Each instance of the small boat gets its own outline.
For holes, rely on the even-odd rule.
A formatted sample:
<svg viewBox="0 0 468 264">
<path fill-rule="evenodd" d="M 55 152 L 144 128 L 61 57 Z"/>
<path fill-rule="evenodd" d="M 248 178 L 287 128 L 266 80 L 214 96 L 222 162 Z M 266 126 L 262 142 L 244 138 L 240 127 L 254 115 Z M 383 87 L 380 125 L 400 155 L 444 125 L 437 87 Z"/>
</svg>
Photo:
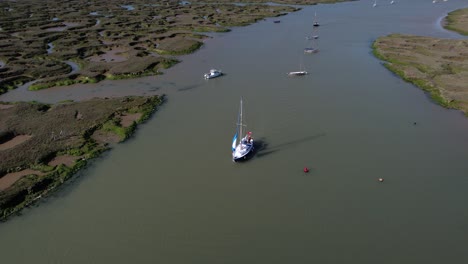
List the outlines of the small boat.
<svg viewBox="0 0 468 264">
<path fill-rule="evenodd" d="M 280 23 L 282 21 L 278 20 L 275 20 L 272 22 L 276 23 Z"/>
<path fill-rule="evenodd" d="M 321 26 L 320 25 L 318 22 L 316 16 L 317 18 L 316 11 L 315 13 L 313 25 L 315 27 Z"/>
<path fill-rule="evenodd" d="M 303 70 L 299 71 L 297 71 L 289 72 L 288 75 L 291 76 L 300 76 L 307 75 L 308 73 L 307 71 Z"/>
<path fill-rule="evenodd" d="M 288 76 L 303 76 L 308 74 L 308 73 L 303 66 L 303 65 L 302 61 L 301 61 L 299 69 L 299 71 L 292 71 L 288 73 L 287 72 Z"/>
<path fill-rule="evenodd" d="M 312 48 L 313 47 L 309 48 L 305 48 L 304 50 L 304 53 L 309 54 L 311 54 L 319 52 L 320 51 L 316 48 Z"/>
<path fill-rule="evenodd" d="M 234 162 L 247 159 L 247 157 L 252 151 L 254 147 L 252 135 L 250 131 L 243 137 L 244 128 L 247 126 L 243 122 L 243 101 L 241 97 L 240 102 L 240 109 L 239 111 L 236 132 L 233 138 L 232 145 L 232 157 Z"/>
<path fill-rule="evenodd" d="M 212 69 L 208 72 L 210 73 L 205 73 L 204 76 L 205 79 L 210 79 L 218 77 L 222 75 L 222 74 L 221 70 Z"/>
<path fill-rule="evenodd" d="M 310 36 L 306 37 L 307 40 L 310 40 L 310 46 L 309 46 L 304 49 L 304 53 L 307 54 L 313 54 L 318 52 L 319 51 L 317 47 L 317 41 L 314 41 L 319 38 L 317 26 L 318 26 L 318 23 L 316 19 L 316 12 L 315 15 L 313 25 L 312 32 Z"/>
<path fill-rule="evenodd" d="M 374 0 L 373 8 L 374 7 L 378 6 L 377 5 L 377 0 Z"/>
<path fill-rule="evenodd" d="M 308 40 L 317 39 L 320 37 L 318 35 L 314 35 L 312 36 L 307 36 L 306 39 Z"/>
</svg>

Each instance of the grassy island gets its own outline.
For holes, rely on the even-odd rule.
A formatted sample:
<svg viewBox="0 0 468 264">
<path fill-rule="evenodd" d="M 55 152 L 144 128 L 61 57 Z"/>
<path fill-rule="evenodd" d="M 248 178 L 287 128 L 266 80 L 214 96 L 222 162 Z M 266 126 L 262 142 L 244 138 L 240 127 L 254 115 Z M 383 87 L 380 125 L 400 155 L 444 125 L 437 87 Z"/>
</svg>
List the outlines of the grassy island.
<svg viewBox="0 0 468 264">
<path fill-rule="evenodd" d="M 444 27 L 449 30 L 451 30 L 463 35 L 468 36 L 468 8 L 464 8 L 466 9 L 461 9 L 450 12 L 446 18 L 445 19 L 445 23 Z"/>
<path fill-rule="evenodd" d="M 385 66 L 390 70 L 405 80 L 414 84 L 429 93 L 432 99 L 441 105 L 447 108 L 459 109 L 468 115 L 468 40 L 442 39 L 428 37 L 396 34 L 392 34 L 377 39 L 373 44 L 373 52 L 375 56 L 385 61 Z M 459 11 L 455 11 L 451 13 L 452 24 L 462 28 L 468 28 L 468 20 L 466 20 L 466 9 Z M 454 15 L 452 14 L 465 14 L 465 15 Z"/>
<path fill-rule="evenodd" d="M 466 85 L 468 82 L 468 40 L 462 40 L 436 39 L 435 38 L 416 36 L 395 34 L 379 38 L 373 43 L 374 53 L 378 58 L 386 61 L 385 66 L 392 71 L 401 77 L 428 92 L 434 100 L 444 107 L 460 109 L 467 113 L 468 111 L 468 88 Z"/>
<path fill-rule="evenodd" d="M 76 172 L 87 164 L 89 160 L 96 157 L 115 143 L 121 142 L 128 138 L 139 124 L 146 120 L 163 101 L 163 96 L 154 96 L 150 97 L 132 97 L 101 99 L 96 99 L 80 102 L 65 102 L 53 105 L 34 103 L 28 103 L 0 104 L 0 170 L 0 220 L 4 219 L 52 191 L 68 179 Z"/>
</svg>

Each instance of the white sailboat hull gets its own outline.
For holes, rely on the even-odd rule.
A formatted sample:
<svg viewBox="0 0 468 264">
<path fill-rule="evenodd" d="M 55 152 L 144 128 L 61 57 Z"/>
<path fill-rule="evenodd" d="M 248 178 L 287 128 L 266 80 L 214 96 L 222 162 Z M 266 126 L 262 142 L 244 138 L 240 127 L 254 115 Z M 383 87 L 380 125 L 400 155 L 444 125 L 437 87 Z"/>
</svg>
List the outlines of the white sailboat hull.
<svg viewBox="0 0 468 264">
<path fill-rule="evenodd" d="M 319 50 L 314 48 L 305 48 L 304 51 L 304 53 L 309 54 L 318 53 Z"/>
<path fill-rule="evenodd" d="M 250 140 L 250 143 L 247 138 L 248 137 L 244 137 L 241 141 L 236 147 L 232 154 L 233 156 L 233 161 L 238 161 L 246 159 L 248 155 L 252 152 L 253 148 L 253 139 Z"/>
<path fill-rule="evenodd" d="M 289 72 L 288 75 L 291 76 L 299 76 L 306 75 L 309 73 L 306 71 L 297 71 L 293 72 Z"/>
</svg>

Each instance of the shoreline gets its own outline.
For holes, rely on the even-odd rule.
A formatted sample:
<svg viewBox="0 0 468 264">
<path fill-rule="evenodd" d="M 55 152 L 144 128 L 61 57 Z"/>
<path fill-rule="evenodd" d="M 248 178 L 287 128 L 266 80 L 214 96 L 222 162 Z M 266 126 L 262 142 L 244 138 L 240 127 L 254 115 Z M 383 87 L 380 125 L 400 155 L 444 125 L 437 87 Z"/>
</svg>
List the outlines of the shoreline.
<svg viewBox="0 0 468 264">
<path fill-rule="evenodd" d="M 0 104 L 0 116 L 3 120 L 0 124 L 1 131 L 0 138 L 0 158 L 2 162 L 0 168 L 0 221 L 4 221 L 41 198 L 46 197 L 52 193 L 82 169 L 92 162 L 104 152 L 111 150 L 113 145 L 126 141 L 133 135 L 137 127 L 149 119 L 165 101 L 164 95 L 160 96 L 132 96 L 120 98 L 96 99 L 79 102 L 67 102 L 51 105 L 36 103 L 26 103 Z M 35 120 L 25 124 L 11 125 L 8 120 L 15 119 L 18 115 Z M 44 117 L 44 110 L 49 116 Z M 47 127 L 46 131 L 41 127 Z"/>
<path fill-rule="evenodd" d="M 468 8 L 464 8 L 462 9 L 458 9 L 448 13 L 443 20 L 442 25 L 446 30 L 449 30 L 457 33 L 464 36 L 468 36 Z"/>
</svg>

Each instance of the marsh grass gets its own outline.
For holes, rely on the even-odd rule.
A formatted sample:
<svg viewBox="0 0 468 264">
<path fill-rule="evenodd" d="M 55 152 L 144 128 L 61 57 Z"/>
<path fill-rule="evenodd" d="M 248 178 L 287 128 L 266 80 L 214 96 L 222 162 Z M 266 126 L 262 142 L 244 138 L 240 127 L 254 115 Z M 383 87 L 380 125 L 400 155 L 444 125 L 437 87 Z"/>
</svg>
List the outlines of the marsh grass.
<svg viewBox="0 0 468 264">
<path fill-rule="evenodd" d="M 32 132 L 35 136 L 26 143 L 5 151 L 0 152 L 0 177 L 7 173 L 27 169 L 32 169 L 46 173 L 42 176 L 29 175 L 23 177 L 8 188 L 0 193 L 0 220 L 4 220 L 8 217 L 52 192 L 73 176 L 78 171 L 87 165 L 89 161 L 110 148 L 107 144 L 101 143 L 93 139 L 92 134 L 97 130 L 102 129 L 119 136 L 122 141 L 130 137 L 140 123 L 145 121 L 163 101 L 163 96 L 154 96 L 152 97 L 132 97 L 105 99 L 96 99 L 77 103 L 71 102 L 54 105 L 47 105 L 39 103 L 16 103 L 13 109 L 14 115 L 2 116 L 5 112 L 0 111 L 0 126 L 5 127 L 7 131 L 15 131 L 19 132 L 26 131 Z M 64 165 L 52 166 L 47 165 L 53 158 L 64 154 L 82 157 L 70 167 Z M 125 112 L 142 113 L 141 118 L 125 128 L 121 127 L 118 116 Z M 80 120 L 75 120 L 78 112 L 83 116 Z M 20 122 L 11 122 L 12 119 L 22 120 Z M 51 134 L 51 130 L 57 132 Z"/>
<path fill-rule="evenodd" d="M 390 35 L 385 37 L 381 37 L 372 43 L 372 52 L 374 56 L 383 61 L 383 65 L 388 69 L 404 80 L 415 85 L 428 93 L 432 100 L 443 107 L 462 110 L 466 113 L 467 109 L 462 108 L 460 103 L 451 98 L 447 98 L 442 95 L 441 90 L 446 88 L 441 86 L 433 80 L 439 76 L 450 75 L 460 72 L 463 68 L 459 67 L 454 67 L 449 63 L 442 63 L 437 59 L 435 63 L 429 64 L 425 64 L 419 60 L 414 56 L 409 57 L 406 53 L 405 49 L 400 49 L 398 53 L 394 51 L 398 49 L 395 43 L 400 43 L 408 39 L 416 39 L 419 43 L 419 39 L 413 36 L 395 35 Z M 412 46 L 408 45 L 404 46 L 412 50 L 412 54 L 419 54 L 418 56 L 426 56 L 434 54 L 434 50 L 428 51 L 424 50 L 421 46 L 416 45 L 416 49 L 411 49 Z M 422 77 L 416 77 L 410 74 L 409 68 L 417 69 L 420 72 Z M 415 50 L 420 52 L 414 53 Z M 425 61 L 432 61 L 430 60 L 422 60 Z"/>
<path fill-rule="evenodd" d="M 465 9 L 461 9 L 450 12 L 446 18 L 445 19 L 446 23 L 444 26 L 446 29 L 451 30 L 463 35 L 468 36 L 468 29 L 467 25 L 468 21 L 468 8 L 463 8 Z"/>
</svg>

